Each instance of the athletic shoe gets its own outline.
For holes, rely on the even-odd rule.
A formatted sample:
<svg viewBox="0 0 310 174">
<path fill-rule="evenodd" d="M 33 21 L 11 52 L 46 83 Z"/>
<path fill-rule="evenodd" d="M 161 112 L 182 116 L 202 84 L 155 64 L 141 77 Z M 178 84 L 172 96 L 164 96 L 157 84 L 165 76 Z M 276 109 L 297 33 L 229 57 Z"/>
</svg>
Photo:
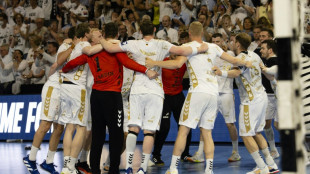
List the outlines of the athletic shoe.
<svg viewBox="0 0 310 174">
<path fill-rule="evenodd" d="M 242 160 L 241 159 L 241 157 L 238 152 L 234 151 L 233 151 L 231 156 L 228 158 L 228 162 L 234 162 Z"/>
<path fill-rule="evenodd" d="M 214 174 L 213 171 L 214 170 L 209 170 L 204 172 L 206 173 L 204 174 Z"/>
<path fill-rule="evenodd" d="M 129 168 L 127 168 L 125 173 L 128 174 L 133 174 L 133 170 L 130 166 Z"/>
<path fill-rule="evenodd" d="M 181 161 L 184 162 L 195 162 L 192 160 L 192 156 L 188 154 L 189 155 L 181 156 Z"/>
<path fill-rule="evenodd" d="M 59 174 L 55 169 L 54 167 L 56 166 L 52 163 L 48 164 L 47 165 L 46 160 L 43 160 L 45 161 L 41 164 L 40 165 L 41 168 L 46 171 L 50 173 L 51 174 Z"/>
<path fill-rule="evenodd" d="M 279 158 L 280 155 L 279 154 L 277 150 L 272 150 L 274 151 L 270 151 L 270 155 L 271 155 L 273 159 Z"/>
<path fill-rule="evenodd" d="M 109 165 L 106 165 L 104 162 L 104 168 L 103 166 L 104 171 L 109 171 Z"/>
<path fill-rule="evenodd" d="M 30 173 L 31 174 L 40 174 L 38 170 L 36 165 L 36 161 L 33 161 L 29 160 L 29 155 L 27 155 L 27 156 L 23 158 L 23 161 L 25 165 L 27 168 L 27 169 Z"/>
<path fill-rule="evenodd" d="M 153 156 L 150 161 L 154 163 L 155 166 L 164 166 L 165 165 L 160 156 Z"/>
<path fill-rule="evenodd" d="M 62 168 L 61 174 L 70 174 L 71 172 L 68 168 L 64 167 L 66 168 Z"/>
<path fill-rule="evenodd" d="M 170 168 L 164 173 L 167 174 L 178 174 L 178 170 L 176 169 L 171 170 Z"/>
<path fill-rule="evenodd" d="M 193 155 L 195 156 L 189 157 L 187 158 L 191 159 L 189 160 L 195 162 L 196 163 L 200 163 L 205 161 L 204 156 L 203 154 L 198 154 L 197 152 Z"/>
<path fill-rule="evenodd" d="M 82 162 L 78 161 L 78 164 L 77 162 L 76 167 L 77 169 L 85 174 L 91 174 L 91 171 L 87 163 L 88 162 Z"/>
<path fill-rule="evenodd" d="M 272 166 L 268 166 L 269 168 L 269 174 L 272 174 L 279 173 L 279 171 L 278 167 L 276 163 L 275 162 Z"/>
<path fill-rule="evenodd" d="M 245 173 L 248 174 L 269 174 L 269 167 L 267 166 L 266 165 L 264 169 L 260 169 L 257 167 L 255 167 L 252 171 Z"/>
<path fill-rule="evenodd" d="M 137 172 L 136 174 L 145 174 L 147 173 L 143 170 L 144 169 L 140 167 Z"/>
</svg>

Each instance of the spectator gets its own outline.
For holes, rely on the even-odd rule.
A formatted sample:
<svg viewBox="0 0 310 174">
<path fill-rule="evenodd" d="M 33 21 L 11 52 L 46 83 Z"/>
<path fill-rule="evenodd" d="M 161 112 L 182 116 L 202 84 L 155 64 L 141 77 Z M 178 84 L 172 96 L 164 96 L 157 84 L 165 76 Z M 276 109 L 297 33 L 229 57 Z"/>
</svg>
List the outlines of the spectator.
<svg viewBox="0 0 310 174">
<path fill-rule="evenodd" d="M 30 73 L 25 76 L 28 79 L 30 79 L 30 83 L 33 84 L 44 84 L 46 80 L 45 73 L 44 65 L 42 59 L 42 55 L 39 54 L 37 50 L 34 55 L 34 62 L 31 67 L 30 72 Z"/>
<path fill-rule="evenodd" d="M 260 3 L 261 1 L 261 6 L 257 7 L 256 9 L 255 20 L 258 21 L 261 17 L 265 17 L 270 23 L 273 23 L 272 8 L 272 2 L 267 2 L 270 0 L 261 0 Z"/>
<path fill-rule="evenodd" d="M 65 26 L 69 24 L 70 24 L 70 10 L 72 5 L 71 4 L 71 0 L 66 0 L 63 2 L 58 4 L 58 8 L 60 9 L 60 16 L 62 16 L 63 20 L 63 25 Z"/>
<path fill-rule="evenodd" d="M 35 20 L 36 26 L 35 30 L 30 34 L 32 34 L 36 35 L 42 39 L 40 40 L 47 39 L 46 37 L 48 37 L 48 31 L 47 27 L 44 26 L 44 20 L 40 18 L 38 18 Z"/>
<path fill-rule="evenodd" d="M 159 7 L 159 22 L 162 23 L 162 18 L 167 15 L 170 16 L 174 13 L 173 12 L 171 6 L 171 2 L 166 2 L 165 0 L 161 0 L 155 1 L 157 0 L 152 0 L 152 5 L 158 7 Z"/>
<path fill-rule="evenodd" d="M 42 58 L 40 63 L 43 64 L 45 71 L 45 75 L 47 80 L 48 76 L 51 66 L 55 63 L 56 58 L 56 54 L 59 47 L 59 44 L 56 42 L 48 42 L 47 45 L 47 51 L 46 53 L 43 49 L 39 49 L 38 52 L 39 55 L 43 57 Z"/>
<path fill-rule="evenodd" d="M 240 20 L 237 20 L 237 24 L 239 27 L 242 33 L 243 32 L 244 32 L 250 35 L 253 41 L 253 28 L 255 24 L 253 18 L 249 17 L 245 17 L 247 18 L 244 18 L 243 23 L 243 25 L 242 25 Z"/>
<path fill-rule="evenodd" d="M 213 10 L 213 14 L 214 14 L 212 18 L 213 26 L 216 28 L 220 28 L 222 23 L 222 18 L 226 13 L 227 15 L 227 10 L 221 1 L 220 3 L 214 6 Z M 229 11 L 231 11 L 231 6 L 229 6 Z"/>
<path fill-rule="evenodd" d="M 164 28 L 162 30 L 158 31 L 156 35 L 157 37 L 157 38 L 161 39 L 166 40 L 172 43 L 177 43 L 178 41 L 178 31 L 172 28 L 171 27 L 171 21 L 169 16 L 164 16 L 162 20 L 162 24 Z"/>
<path fill-rule="evenodd" d="M 14 42 L 14 50 L 18 49 L 19 50 L 23 51 L 28 52 L 28 47 L 26 47 L 26 41 L 28 38 L 29 29 L 29 25 L 25 25 L 27 24 L 23 23 L 24 22 L 24 18 L 20 13 L 16 13 L 14 17 L 14 23 L 16 23 L 16 24 L 13 28 L 13 38 L 12 42 Z"/>
<path fill-rule="evenodd" d="M 41 38 L 38 36 L 34 34 L 32 34 L 29 36 L 29 40 L 31 48 L 29 49 L 26 60 L 28 62 L 29 66 L 29 68 L 31 67 L 34 61 L 35 55 L 35 51 L 37 51 L 38 50 L 40 45 L 41 45 Z"/>
<path fill-rule="evenodd" d="M 179 27 L 184 26 L 188 26 L 190 22 L 190 16 L 186 13 L 182 11 L 181 6 L 181 2 L 178 0 L 173 0 L 171 3 L 172 8 L 173 12 L 172 16 L 171 14 L 172 23 L 172 27 L 177 30 L 178 30 Z"/>
<path fill-rule="evenodd" d="M 20 0 L 12 0 L 12 7 L 9 7 L 6 11 L 6 15 L 7 15 L 9 20 L 8 20 L 10 25 L 15 25 L 15 23 L 13 19 L 13 18 L 15 15 L 15 14 L 19 13 L 24 16 L 25 16 L 25 9 L 21 6 L 19 4 Z"/>
<path fill-rule="evenodd" d="M 111 2 L 109 1 L 103 0 L 105 1 L 96 1 L 95 4 L 95 16 L 96 20 L 98 18 L 101 23 L 101 24 L 108 23 L 112 21 L 112 13 L 113 11 L 111 7 Z"/>
<path fill-rule="evenodd" d="M 1 55 L 0 62 L 0 94 L 12 94 L 12 85 L 14 81 L 14 78 L 12 68 L 13 67 L 12 54 L 8 44 L 3 44 L 5 45 L 0 46 L 0 57 Z"/>
<path fill-rule="evenodd" d="M 71 24 L 74 26 L 84 22 L 87 21 L 88 16 L 89 14 L 88 10 L 84 5 L 80 4 L 80 0 L 71 0 L 70 18 Z"/>
<path fill-rule="evenodd" d="M 211 23 L 212 14 L 208 9 L 206 5 L 202 5 L 199 10 L 197 17 L 198 21 L 199 20 L 199 16 L 202 15 L 204 15 L 206 17 L 205 21 L 203 25 L 204 29 L 205 27 L 209 27 Z"/>
<path fill-rule="evenodd" d="M 88 22 L 90 28 L 98 28 L 99 30 L 99 27 L 97 21 L 94 19 L 89 19 Z"/>
<path fill-rule="evenodd" d="M 37 18 L 41 18 L 44 19 L 44 13 L 42 8 L 38 6 L 38 0 L 30 0 L 30 4 L 31 6 L 26 8 L 25 11 L 25 20 L 24 18 L 25 23 L 30 24 L 30 27 L 29 32 L 33 32 L 35 29 L 36 28 L 35 21 Z"/>
<path fill-rule="evenodd" d="M 261 26 L 255 26 L 253 30 L 253 36 L 254 42 L 253 40 L 248 48 L 248 50 L 253 51 L 260 45 L 260 38 L 259 40 L 261 29 L 262 29 Z"/>
<path fill-rule="evenodd" d="M 263 28 L 267 28 L 272 29 L 273 28 L 271 24 L 266 17 L 262 16 L 264 17 L 260 17 L 257 22 L 257 25 L 261 25 Z"/>
<path fill-rule="evenodd" d="M 190 19 L 190 21 L 192 21 L 196 20 L 197 11 L 196 6 L 197 8 L 197 0 L 182 0 L 180 1 L 181 3 L 181 7 L 182 11 L 188 14 Z"/>
<path fill-rule="evenodd" d="M 244 0 L 235 0 L 237 1 L 232 1 L 231 8 L 232 11 L 231 16 L 232 24 L 235 25 L 236 25 L 237 21 L 237 19 L 241 21 L 243 21 L 245 17 L 250 16 L 252 16 L 254 14 L 255 10 L 254 8 L 244 3 Z"/>
<path fill-rule="evenodd" d="M 200 14 L 198 17 L 198 21 L 202 24 L 204 29 L 204 33 L 209 32 L 207 33 L 212 33 L 213 35 L 214 31 L 214 28 L 209 27 L 207 24 L 208 23 L 210 23 L 210 21 L 207 21 L 207 18 L 205 14 Z M 202 39 L 205 40 L 205 39 L 206 38 Z M 210 19 L 209 17 L 208 19 Z"/>
<path fill-rule="evenodd" d="M 9 37 L 13 35 L 12 28 L 12 26 L 8 24 L 8 18 L 6 14 L 4 13 L 0 13 L 0 45 L 7 44 L 9 44 Z"/>
<path fill-rule="evenodd" d="M 124 42 L 128 40 L 135 40 L 135 38 L 131 36 L 128 35 L 126 26 L 124 24 L 120 24 L 122 25 L 119 25 L 118 32 L 119 30 L 119 35 L 118 40 L 121 40 L 119 41 Z"/>
<path fill-rule="evenodd" d="M 230 16 L 226 14 L 226 16 L 225 14 L 222 18 L 222 25 L 221 23 L 222 28 L 218 29 L 218 33 L 221 33 L 223 36 L 223 38 L 226 42 L 229 37 L 232 30 L 241 30 L 238 28 L 236 29 L 235 27 L 232 23 L 231 21 L 231 17 Z"/>
<path fill-rule="evenodd" d="M 60 26 L 58 21 L 56 20 L 51 20 L 50 22 L 50 26 L 48 28 L 48 32 L 47 32 L 48 34 L 46 40 L 49 42 L 53 41 L 54 42 L 62 43 L 63 39 L 62 35 L 60 35 L 61 33 L 61 26 Z"/>
<path fill-rule="evenodd" d="M 12 88 L 12 93 L 14 94 L 18 94 L 21 92 L 20 87 L 22 84 L 26 84 L 27 83 L 26 74 L 30 73 L 29 72 L 29 68 L 28 63 L 26 60 L 23 60 L 23 52 L 20 50 L 16 50 L 14 51 L 13 64 L 13 71 L 15 79 L 15 83 L 13 83 Z"/>
</svg>

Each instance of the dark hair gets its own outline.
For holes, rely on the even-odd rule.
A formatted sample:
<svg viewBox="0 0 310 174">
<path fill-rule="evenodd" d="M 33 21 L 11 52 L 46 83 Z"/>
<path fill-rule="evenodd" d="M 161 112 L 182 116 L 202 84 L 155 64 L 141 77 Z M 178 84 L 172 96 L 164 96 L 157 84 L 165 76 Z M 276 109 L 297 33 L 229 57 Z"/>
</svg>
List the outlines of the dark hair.
<svg viewBox="0 0 310 174">
<path fill-rule="evenodd" d="M 107 24 L 106 24 L 104 28 L 105 38 L 115 38 L 117 36 L 118 32 L 118 25 L 116 23 L 112 22 L 111 22 Z"/>
<path fill-rule="evenodd" d="M 253 31 L 255 28 L 259 28 L 261 31 L 263 27 L 261 26 L 263 25 L 256 25 L 253 27 Z"/>
<path fill-rule="evenodd" d="M 274 36 L 274 34 L 272 30 L 268 28 L 263 28 L 262 27 L 261 32 L 264 31 L 268 32 L 269 36 L 273 38 Z"/>
<path fill-rule="evenodd" d="M 236 41 L 236 42 L 240 43 L 241 47 L 246 50 L 247 50 L 251 43 L 251 36 L 246 33 L 241 33 L 239 34 L 235 37 Z"/>
<path fill-rule="evenodd" d="M 89 29 L 88 23 L 82 23 L 78 25 L 77 24 L 76 31 L 75 33 L 77 38 L 82 38 L 86 35 L 85 34 L 90 32 L 90 27 Z"/>
<path fill-rule="evenodd" d="M 59 22 L 57 21 L 59 20 L 51 19 L 49 23 L 50 26 L 53 22 L 56 22 L 57 26 Z"/>
<path fill-rule="evenodd" d="M 152 21 L 148 20 L 144 20 L 144 22 L 143 20 L 140 26 L 140 29 L 143 35 L 143 36 L 152 35 L 153 35 L 154 31 L 154 27 Z"/>
<path fill-rule="evenodd" d="M 8 16 L 4 13 L 0 13 L 0 17 L 1 17 L 8 22 Z"/>
<path fill-rule="evenodd" d="M 255 23 L 253 19 L 254 18 L 249 17 L 245 17 L 247 18 L 244 18 L 243 23 L 243 29 L 244 27 L 245 20 L 249 19 L 247 20 L 249 20 L 251 24 L 251 28 L 249 29 L 253 30 Z"/>
<path fill-rule="evenodd" d="M 181 33 L 179 38 L 181 39 L 189 37 L 189 33 L 186 31 L 185 31 Z"/>
<path fill-rule="evenodd" d="M 75 36 L 76 27 L 72 26 L 74 27 L 70 27 L 70 29 L 68 31 L 68 38 L 72 39 L 73 40 Z"/>
<path fill-rule="evenodd" d="M 22 20 L 23 23 L 24 21 L 24 16 L 22 14 L 18 13 L 16 13 L 13 18 L 13 20 L 16 24 L 16 20 L 17 16 L 21 16 Z"/>
<path fill-rule="evenodd" d="M 47 43 L 53 45 L 57 50 L 59 48 L 59 44 L 57 42 L 53 41 L 54 42 L 49 42 Z"/>
<path fill-rule="evenodd" d="M 125 12 L 127 20 L 129 16 L 129 15 L 134 13 L 133 12 L 132 10 L 127 10 Z"/>
<path fill-rule="evenodd" d="M 220 33 L 214 33 L 212 36 L 212 38 L 214 38 L 218 37 L 223 38 L 222 34 Z"/>
<path fill-rule="evenodd" d="M 23 52 L 21 50 L 17 49 L 14 50 L 17 51 L 22 55 L 22 60 L 23 58 Z"/>
<path fill-rule="evenodd" d="M 41 44 L 42 40 L 39 36 L 34 34 L 30 34 L 29 37 L 30 40 L 31 38 L 36 46 L 42 45 Z"/>
<path fill-rule="evenodd" d="M 262 42 L 262 44 L 266 44 L 268 49 L 272 49 L 275 55 L 276 53 L 277 55 L 277 45 L 275 41 L 270 39 L 271 40 L 266 40 Z"/>
<path fill-rule="evenodd" d="M 171 4 L 175 3 L 179 6 L 181 6 L 181 2 L 178 0 L 172 0 L 171 3 Z"/>
</svg>

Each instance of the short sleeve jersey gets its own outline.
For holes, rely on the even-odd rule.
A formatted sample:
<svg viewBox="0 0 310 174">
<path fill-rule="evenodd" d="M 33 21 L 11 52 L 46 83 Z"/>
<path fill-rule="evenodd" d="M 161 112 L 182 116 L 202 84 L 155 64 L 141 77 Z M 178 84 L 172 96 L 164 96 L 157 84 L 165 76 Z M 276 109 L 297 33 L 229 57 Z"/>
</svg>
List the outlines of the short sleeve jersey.
<svg viewBox="0 0 310 174">
<path fill-rule="evenodd" d="M 88 64 L 84 64 L 84 65 L 79 66 L 71 71 L 67 73 L 62 73 L 61 75 L 68 79 L 72 82 L 78 85 L 86 87 L 86 84 L 89 71 L 89 67 Z M 81 42 L 79 42 L 72 51 L 72 52 L 70 56 L 69 61 L 81 55 L 82 55 L 82 50 L 84 47 L 91 46 L 89 42 L 83 41 Z"/>
<path fill-rule="evenodd" d="M 209 48 L 206 52 L 202 54 L 198 54 L 193 56 L 189 56 L 187 62 L 186 61 L 187 66 L 187 70 L 189 75 L 190 81 L 190 85 L 189 92 L 199 92 L 206 93 L 208 94 L 217 96 L 218 94 L 218 84 L 217 79 L 215 74 L 213 73 L 212 68 L 214 66 L 216 57 L 220 57 L 223 53 L 223 51 L 220 47 L 215 44 L 213 44 L 207 43 Z M 184 45 L 188 45 L 196 47 L 200 47 L 201 44 L 196 41 L 194 41 Z"/>
<path fill-rule="evenodd" d="M 243 59 L 241 60 L 252 61 L 253 68 L 248 68 L 244 66 L 240 67 L 241 72 L 240 76 L 236 78 L 236 83 L 238 87 L 240 98 L 242 104 L 247 104 L 255 102 L 255 100 L 261 96 L 265 93 L 265 89 L 262 84 L 261 70 L 259 66 L 259 65 L 262 61 L 259 56 L 255 53 L 251 51 L 248 51 L 248 53 L 240 53 L 237 57 Z"/>
<path fill-rule="evenodd" d="M 123 51 L 127 52 L 131 52 L 134 60 L 138 63 L 142 65 L 146 65 L 145 64 L 146 57 L 150 58 L 155 61 L 162 61 L 169 53 L 170 48 L 174 45 L 166 41 L 162 40 L 150 39 L 152 40 L 147 41 L 143 39 L 144 40 L 131 40 L 120 43 L 120 46 Z M 138 94 L 149 93 L 156 94 L 164 98 L 164 94 L 161 73 L 161 68 L 154 68 L 153 70 L 158 71 L 159 75 L 156 79 L 150 80 L 149 79 L 145 74 L 137 72 L 135 73 L 134 80 L 131 90 L 131 94 Z"/>
</svg>

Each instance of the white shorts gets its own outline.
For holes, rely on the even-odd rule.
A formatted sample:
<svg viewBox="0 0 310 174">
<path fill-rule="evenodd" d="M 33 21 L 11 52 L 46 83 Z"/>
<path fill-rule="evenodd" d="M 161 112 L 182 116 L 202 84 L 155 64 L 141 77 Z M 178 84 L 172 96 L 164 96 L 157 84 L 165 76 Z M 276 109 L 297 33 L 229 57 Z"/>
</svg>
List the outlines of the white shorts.
<svg viewBox="0 0 310 174">
<path fill-rule="evenodd" d="M 47 84 L 46 83 L 43 87 L 41 95 L 42 102 L 41 113 L 40 119 L 43 120 L 51 122 L 56 121 L 54 122 L 58 122 L 58 119 L 60 107 L 60 93 L 59 84 L 58 87 Z"/>
<path fill-rule="evenodd" d="M 76 124 L 82 126 L 86 126 L 88 121 L 88 104 L 89 104 L 87 100 L 88 99 L 86 89 L 78 85 L 70 84 L 61 84 L 60 92 L 61 104 L 61 114 L 59 120 L 62 123 L 68 124 L 66 123 Z"/>
<path fill-rule="evenodd" d="M 190 128 L 194 129 L 198 126 L 205 129 L 211 130 L 213 129 L 217 111 L 217 96 L 212 95 L 204 93 L 200 93 L 197 92 L 193 93 L 188 93 L 182 108 L 181 114 L 179 122 L 179 125 L 183 125 Z"/>
<path fill-rule="evenodd" d="M 268 95 L 268 103 L 266 116 L 266 120 L 270 120 L 274 119 L 277 123 L 278 121 L 278 116 L 277 101 L 277 97 L 276 99 L 275 95 Z"/>
<path fill-rule="evenodd" d="M 235 111 L 235 107 L 234 96 L 233 94 L 225 93 L 221 93 L 218 98 L 218 110 L 223 116 L 225 120 L 225 123 L 234 123 L 236 122 Z"/>
<path fill-rule="evenodd" d="M 163 98 L 158 95 L 154 94 L 130 94 L 130 116 L 128 116 L 128 126 L 139 126 L 141 129 L 145 130 L 154 131 L 159 130 L 163 106 Z"/>
<path fill-rule="evenodd" d="M 129 91 L 125 93 L 122 93 L 123 109 L 124 113 L 124 117 L 123 128 L 124 132 L 128 132 L 128 117 L 130 117 L 130 109 L 129 96 L 130 92 Z"/>
<path fill-rule="evenodd" d="M 88 118 L 86 128 L 87 126 L 87 131 L 91 131 L 92 126 L 91 109 L 90 100 L 92 89 L 88 89 L 87 87 L 87 95 L 88 109 Z"/>
<path fill-rule="evenodd" d="M 246 104 L 240 104 L 239 124 L 239 135 L 242 136 L 255 136 L 257 132 L 262 132 L 265 126 L 265 120 L 267 105 L 267 95 L 264 95 L 259 98 L 258 98 L 254 104 L 244 105 Z"/>
</svg>

